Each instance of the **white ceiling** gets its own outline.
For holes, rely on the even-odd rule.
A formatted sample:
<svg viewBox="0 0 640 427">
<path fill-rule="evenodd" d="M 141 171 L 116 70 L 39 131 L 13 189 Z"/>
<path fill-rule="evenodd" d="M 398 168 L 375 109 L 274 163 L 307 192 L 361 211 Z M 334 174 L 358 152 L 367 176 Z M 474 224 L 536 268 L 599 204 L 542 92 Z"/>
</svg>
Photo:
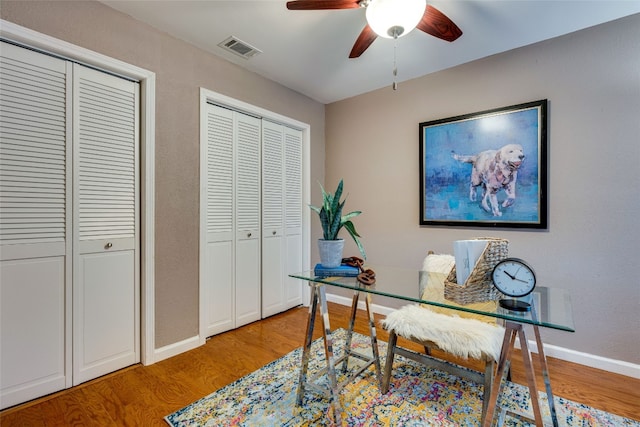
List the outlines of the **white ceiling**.
<svg viewBox="0 0 640 427">
<path fill-rule="evenodd" d="M 364 9 L 316 11 L 290 11 L 286 9 L 286 1 L 266 0 L 249 1 L 189 0 L 100 0 L 105 4 L 165 32 L 323 103 L 329 103 L 391 85 L 394 54 L 394 40 L 379 37 L 359 59 L 348 59 L 349 52 L 366 23 Z M 491 55 L 562 35 L 595 25 L 640 12 L 640 0 L 438 0 L 429 2 L 456 23 L 464 34 L 451 44 L 416 30 L 397 40 L 398 83 Z M 264 52 L 248 60 L 223 50 L 216 45 L 232 35 Z"/>
</svg>

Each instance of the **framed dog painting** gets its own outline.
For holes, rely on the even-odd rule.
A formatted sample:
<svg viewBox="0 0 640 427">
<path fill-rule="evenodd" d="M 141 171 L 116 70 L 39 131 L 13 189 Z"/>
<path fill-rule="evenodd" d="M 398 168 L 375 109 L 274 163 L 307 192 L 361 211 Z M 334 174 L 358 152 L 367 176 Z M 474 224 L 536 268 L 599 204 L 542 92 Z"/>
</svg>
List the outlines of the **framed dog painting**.
<svg viewBox="0 0 640 427">
<path fill-rule="evenodd" d="M 547 229 L 547 130 L 546 125 L 547 99 L 533 102 L 449 118 L 420 123 L 420 225 L 428 225 Z"/>
</svg>

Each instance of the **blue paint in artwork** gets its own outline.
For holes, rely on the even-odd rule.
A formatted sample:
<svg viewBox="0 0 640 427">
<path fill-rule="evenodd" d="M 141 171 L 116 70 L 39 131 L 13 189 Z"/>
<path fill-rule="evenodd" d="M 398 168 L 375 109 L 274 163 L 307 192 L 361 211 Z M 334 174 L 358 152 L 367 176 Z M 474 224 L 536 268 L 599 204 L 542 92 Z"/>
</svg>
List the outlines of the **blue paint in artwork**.
<svg viewBox="0 0 640 427">
<path fill-rule="evenodd" d="M 538 110 L 534 108 L 520 111 L 498 114 L 492 116 L 430 126 L 423 128 L 425 181 L 424 218 L 428 220 L 453 220 L 490 222 L 494 221 L 533 223 L 540 221 L 539 204 L 539 183 Z M 474 155 L 485 150 L 497 150 L 506 144 L 519 144 L 523 146 L 525 159 L 518 172 L 515 204 L 506 208 L 500 207 L 503 216 L 497 217 L 481 208 L 482 188 L 478 187 L 476 202 L 470 201 L 469 188 L 472 164 L 462 163 L 452 158 L 452 153 L 463 155 Z M 506 198 L 505 191 L 499 191 L 498 198 L 500 205 Z"/>
</svg>

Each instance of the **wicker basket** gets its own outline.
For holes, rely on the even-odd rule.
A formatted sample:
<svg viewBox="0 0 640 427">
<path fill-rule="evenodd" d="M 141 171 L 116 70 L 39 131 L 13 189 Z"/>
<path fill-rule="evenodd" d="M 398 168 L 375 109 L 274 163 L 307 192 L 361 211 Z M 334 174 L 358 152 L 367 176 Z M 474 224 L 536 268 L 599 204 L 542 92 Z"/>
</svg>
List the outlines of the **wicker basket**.
<svg viewBox="0 0 640 427">
<path fill-rule="evenodd" d="M 496 238 L 484 238 L 475 238 L 474 240 L 487 240 L 488 244 L 464 284 L 460 284 L 456 283 L 456 270 L 454 266 L 446 280 L 444 290 L 445 299 L 461 304 L 468 304 L 472 303 L 490 301 L 499 299 L 502 295 L 494 286 L 492 280 L 492 271 L 496 264 L 502 260 L 508 257 L 508 240 Z"/>
</svg>

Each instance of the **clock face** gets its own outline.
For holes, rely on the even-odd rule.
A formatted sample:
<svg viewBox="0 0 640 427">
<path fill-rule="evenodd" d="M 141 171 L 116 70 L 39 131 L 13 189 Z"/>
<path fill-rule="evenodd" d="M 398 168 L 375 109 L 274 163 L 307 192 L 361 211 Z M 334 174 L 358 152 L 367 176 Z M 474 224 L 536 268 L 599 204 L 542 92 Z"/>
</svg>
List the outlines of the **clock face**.
<svg viewBox="0 0 640 427">
<path fill-rule="evenodd" d="M 493 271 L 492 276 L 494 284 L 499 291 L 505 295 L 513 297 L 521 297 L 527 295 L 532 292 L 535 287 L 536 279 L 533 269 L 522 260 L 517 258 L 507 258 L 496 265 Z"/>
</svg>

